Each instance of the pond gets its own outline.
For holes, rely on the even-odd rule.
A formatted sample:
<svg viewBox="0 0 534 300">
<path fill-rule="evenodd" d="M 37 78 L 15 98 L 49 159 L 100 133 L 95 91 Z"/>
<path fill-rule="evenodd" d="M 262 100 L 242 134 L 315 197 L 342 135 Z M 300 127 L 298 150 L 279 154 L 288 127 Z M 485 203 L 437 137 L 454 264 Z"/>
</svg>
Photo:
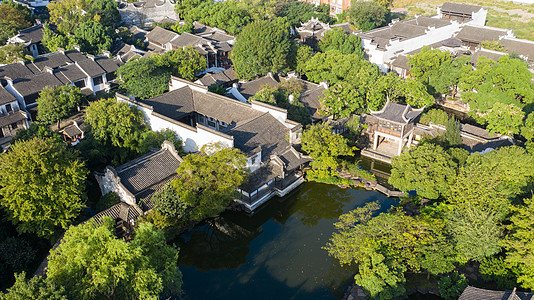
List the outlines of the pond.
<svg viewBox="0 0 534 300">
<path fill-rule="evenodd" d="M 180 268 L 183 274 L 184 299 L 340 299 L 345 289 L 353 280 L 354 270 L 343 268 L 321 248 L 328 242 L 334 229 L 333 224 L 341 214 L 372 201 L 378 201 L 381 205 L 381 211 L 385 211 L 395 204 L 396 199 L 389 198 L 377 192 L 358 189 L 344 189 L 331 185 L 307 182 L 285 198 L 274 198 L 252 216 L 242 212 L 225 212 L 220 217 L 210 220 L 179 236 L 174 242 L 180 246 Z"/>
</svg>

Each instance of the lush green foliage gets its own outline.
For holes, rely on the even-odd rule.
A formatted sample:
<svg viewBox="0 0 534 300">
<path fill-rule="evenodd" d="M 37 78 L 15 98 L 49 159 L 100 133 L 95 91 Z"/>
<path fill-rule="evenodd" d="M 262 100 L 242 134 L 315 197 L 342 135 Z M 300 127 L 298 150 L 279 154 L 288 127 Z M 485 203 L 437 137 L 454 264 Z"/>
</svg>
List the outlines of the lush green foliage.
<svg viewBox="0 0 534 300">
<path fill-rule="evenodd" d="M 487 129 L 492 133 L 498 133 L 510 135 L 519 134 L 523 125 L 524 112 L 519 107 L 512 104 L 508 104 L 497 102 L 493 106 L 487 113 L 483 115 L 481 119 L 487 123 Z"/>
<path fill-rule="evenodd" d="M 177 22 L 176 23 L 170 22 L 162 22 L 160 23 L 156 22 L 152 24 L 152 28 L 159 27 L 176 32 L 176 33 L 181 34 L 185 32 L 188 33 L 194 34 L 195 32 L 193 23 L 189 22 L 184 23 L 183 25 Z"/>
<path fill-rule="evenodd" d="M 71 34 L 84 23 L 91 21 L 99 22 L 103 27 L 113 27 L 121 21 L 120 15 L 117 9 L 117 2 L 110 0 L 65 0 L 63 1 L 56 1 L 47 6 L 50 14 L 50 21 L 56 25 L 59 32 L 65 35 Z"/>
<path fill-rule="evenodd" d="M 298 27 L 312 18 L 318 18 L 322 22 L 328 23 L 332 24 L 335 20 L 335 19 L 329 15 L 329 9 L 323 10 L 324 6 L 315 6 L 311 3 L 296 1 L 278 1 L 276 16 L 286 18 L 290 25 L 294 27 Z"/>
<path fill-rule="evenodd" d="M 33 58 L 23 47 L 22 45 L 18 45 L 10 44 L 11 45 L 7 45 L 0 47 L 0 64 L 8 64 L 16 62 L 20 60 L 23 60 L 28 59 L 32 60 Z"/>
<path fill-rule="evenodd" d="M 407 191 L 416 190 L 418 194 L 424 197 L 432 199 L 436 199 L 448 192 L 449 186 L 454 183 L 457 172 L 457 163 L 453 161 L 450 154 L 440 146 L 428 143 L 414 148 L 392 159 L 392 168 L 389 183 L 400 190 Z"/>
<path fill-rule="evenodd" d="M 95 210 L 98 212 L 103 211 L 111 207 L 116 204 L 120 203 L 121 202 L 120 198 L 117 193 L 113 192 L 108 192 L 108 193 L 102 196 L 99 200 L 95 206 Z"/>
<path fill-rule="evenodd" d="M 351 6 L 345 14 L 348 21 L 354 26 L 360 30 L 366 31 L 386 25 L 388 17 L 389 11 L 385 8 L 381 6 L 376 2 L 372 1 L 366 1 L 356 0 L 358 1 L 353 1 Z"/>
<path fill-rule="evenodd" d="M 253 96 L 249 100 L 259 101 L 271 104 L 288 110 L 288 119 L 295 121 L 304 125 L 311 123 L 311 117 L 309 111 L 304 106 L 300 100 L 300 95 L 304 90 L 304 86 L 302 82 L 296 79 L 291 79 L 281 82 L 275 89 L 269 85 L 264 86 Z"/>
<path fill-rule="evenodd" d="M 25 271 L 19 274 L 15 274 L 15 283 L 12 287 L 8 289 L 6 294 L 0 294 L 0 299 L 5 300 L 20 300 L 24 299 L 41 300 L 67 300 L 68 298 L 64 287 L 54 284 L 47 278 L 40 276 L 36 276 L 27 281 Z"/>
<path fill-rule="evenodd" d="M 56 139 L 58 142 L 62 140 L 60 135 L 56 132 L 52 131 L 49 126 L 41 122 L 36 121 L 30 124 L 28 129 L 22 129 L 18 130 L 15 136 L 11 142 L 22 141 L 26 141 L 36 137 L 48 139 L 49 138 Z"/>
<path fill-rule="evenodd" d="M 361 42 L 360 38 L 353 34 L 347 35 L 343 29 L 335 26 L 332 30 L 326 31 L 323 37 L 319 42 L 319 49 L 324 52 L 331 50 L 339 50 L 343 54 L 356 54 L 363 57 Z"/>
<path fill-rule="evenodd" d="M 0 45 L 4 45 L 7 41 L 7 39 L 15 35 L 16 35 L 17 31 L 32 26 L 33 22 L 33 18 L 30 16 L 32 15 L 30 10 L 22 5 L 11 1 L 3 1 L 0 5 L 0 14 L 2 17 L 0 20 Z"/>
<path fill-rule="evenodd" d="M 71 228 L 66 232 L 62 242 L 57 249 L 51 251 L 48 266 L 47 276 L 51 282 L 64 287 L 69 295 L 76 298 L 124 298 L 157 299 L 160 294 L 176 294 L 181 288 L 181 273 L 177 267 L 178 250 L 166 244 L 163 233 L 156 229 L 149 223 L 142 223 L 137 230 L 135 238 L 130 244 L 113 236 L 114 228 L 114 222 L 109 218 L 104 218 L 104 223 L 97 227 L 91 222 Z"/>
<path fill-rule="evenodd" d="M 171 182 L 172 188 L 176 189 L 177 201 L 168 205 L 173 205 L 178 202 L 183 203 L 189 207 L 189 218 L 193 221 L 198 221 L 215 215 L 223 211 L 233 199 L 237 187 L 244 183 L 247 178 L 246 157 L 237 150 L 225 147 L 215 144 L 202 147 L 201 152 L 212 153 L 206 156 L 196 154 L 192 154 L 185 156 L 177 171 L 180 176 Z M 179 207 L 174 206 L 176 210 L 177 212 Z"/>
<path fill-rule="evenodd" d="M 85 122 L 90 126 L 92 136 L 97 140 L 103 143 L 108 143 L 114 146 L 124 148 L 137 149 L 139 142 L 140 135 L 145 129 L 144 119 L 141 111 L 134 107 L 123 102 L 119 102 L 115 99 L 112 98 L 108 99 L 102 99 L 91 103 L 87 109 Z"/>
<path fill-rule="evenodd" d="M 41 91 L 37 100 L 38 106 L 38 120 L 46 124 L 51 124 L 55 122 L 59 124 L 60 120 L 73 114 L 80 105 L 85 97 L 81 92 L 79 88 L 75 86 L 60 86 L 56 87 L 48 86 Z"/>
<path fill-rule="evenodd" d="M 281 71 L 289 70 L 290 61 L 293 51 L 296 56 L 296 47 L 289 36 L 289 31 L 284 22 L 278 21 L 256 21 L 244 27 L 242 31 L 236 38 L 236 42 L 231 54 L 231 58 L 233 62 L 236 72 L 241 79 L 252 79 L 260 76 L 265 75 L 269 72 L 277 73 Z"/>
<path fill-rule="evenodd" d="M 307 177 L 311 180 L 320 181 L 326 178 L 339 177 L 336 172 L 339 166 L 340 162 L 339 156 L 350 156 L 354 155 L 353 150 L 349 145 L 347 139 L 338 134 L 333 134 L 333 128 L 328 124 L 312 124 L 303 132 L 301 137 L 302 149 L 304 151 L 313 158 L 311 165 L 313 169 L 307 172 Z"/>
<path fill-rule="evenodd" d="M 151 198 L 152 203 L 155 205 L 155 210 L 171 218 L 181 218 L 186 219 L 188 211 L 188 205 L 184 202 L 178 197 L 176 189 L 170 185 L 166 185 Z"/>
<path fill-rule="evenodd" d="M 31 245 L 29 241 L 20 237 L 8 237 L 0 242 L 0 261 L 2 264 L 3 268 L 7 269 L 12 274 L 16 272 L 20 272 L 27 269 L 30 264 L 35 260 L 36 255 L 36 251 Z"/>
<path fill-rule="evenodd" d="M 320 113 L 327 116 L 332 114 L 334 118 L 344 118 L 349 116 L 352 114 L 358 114 L 364 112 L 366 107 L 365 94 L 360 91 L 357 86 L 354 85 L 347 82 L 339 82 L 332 85 L 324 92 L 324 96 L 321 100 L 321 106 Z"/>
<path fill-rule="evenodd" d="M 111 35 L 110 29 L 102 25 L 101 23 L 93 21 L 89 21 L 83 23 L 78 27 L 74 30 L 74 36 L 78 42 L 82 52 L 85 52 L 93 54 L 99 54 L 106 50 L 111 50 L 113 42 L 112 33 Z"/>
<path fill-rule="evenodd" d="M 242 28 L 251 22 L 252 18 L 247 10 L 240 6 L 240 3 L 236 1 L 230 1 L 216 2 L 212 0 L 183 0 L 176 3 L 175 10 L 180 17 L 180 18 L 190 23 L 197 21 L 206 25 L 216 27 L 232 34 L 236 34 L 240 32 Z"/>
<path fill-rule="evenodd" d="M 143 99 L 150 98 L 161 94 L 167 91 L 170 78 L 171 75 L 183 78 L 190 81 L 194 81 L 198 73 L 206 68 L 206 59 L 191 47 L 186 47 L 185 49 L 181 49 L 169 51 L 163 54 L 155 55 L 148 58 L 142 58 L 131 60 L 127 63 L 119 68 L 117 72 L 120 79 L 119 85 L 121 89 L 125 90 L 127 94 Z"/>
<path fill-rule="evenodd" d="M 77 217 L 83 207 L 84 189 L 84 183 L 88 172 L 75 153 L 66 148 L 66 145 L 52 139 L 34 138 L 27 141 L 19 141 L 11 145 L 9 152 L 0 156 L 0 194 L 2 198 L 0 202 L 8 217 L 17 227 L 20 232 L 31 232 L 43 237 L 49 237 L 59 228 L 66 229 L 71 222 Z"/>
<path fill-rule="evenodd" d="M 433 97 L 427 92 L 425 86 L 420 82 L 411 78 L 402 79 L 396 73 L 391 72 L 383 76 L 381 76 L 366 90 L 368 105 L 371 110 L 380 110 L 388 100 L 398 103 L 408 104 L 415 108 L 419 108 L 433 105 L 435 101 Z"/>
<path fill-rule="evenodd" d="M 428 125 L 429 125 L 431 121 L 432 123 L 446 126 L 449 119 L 449 118 L 448 114 L 444 111 L 439 109 L 432 109 L 422 114 L 420 118 L 420 123 Z"/>
<path fill-rule="evenodd" d="M 468 286 L 468 282 L 464 275 L 458 273 L 456 271 L 443 277 L 438 281 L 438 284 L 440 292 L 440 296 L 445 299 L 457 299 L 462 293 L 464 289 Z"/>
<path fill-rule="evenodd" d="M 437 274 L 449 272 L 454 268 L 452 253 L 448 248 L 442 222 L 438 220 L 425 217 L 409 217 L 400 211 L 371 218 L 371 213 L 380 207 L 375 203 L 370 203 L 347 214 L 340 216 L 340 221 L 334 224 L 339 231 L 334 233 L 326 248 L 331 255 L 340 261 L 341 265 L 349 265 L 358 266 L 358 272 L 355 277 L 355 282 L 369 292 L 370 296 L 387 299 L 404 294 L 404 271 L 418 271 L 423 268 L 432 273 Z"/>
</svg>

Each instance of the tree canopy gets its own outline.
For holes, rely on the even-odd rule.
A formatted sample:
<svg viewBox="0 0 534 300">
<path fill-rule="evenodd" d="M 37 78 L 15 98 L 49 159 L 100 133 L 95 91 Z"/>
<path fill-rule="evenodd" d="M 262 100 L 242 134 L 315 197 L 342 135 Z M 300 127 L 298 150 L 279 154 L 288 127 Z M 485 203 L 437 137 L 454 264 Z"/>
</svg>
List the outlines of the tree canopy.
<svg viewBox="0 0 534 300">
<path fill-rule="evenodd" d="M 190 46 L 183 49 L 173 50 L 165 53 L 156 55 L 146 58 L 140 58 L 131 60 L 119 68 L 117 72 L 120 79 L 119 87 L 124 90 L 129 95 L 144 99 L 153 97 L 161 94 L 167 91 L 171 75 L 183 78 L 190 81 L 194 81 L 199 73 L 206 69 L 207 64 L 206 59 Z"/>
<path fill-rule="evenodd" d="M 110 98 L 108 99 L 102 99 L 91 103 L 87 109 L 85 122 L 89 125 L 92 134 L 94 138 L 102 142 L 110 144 L 117 147 L 136 149 L 140 135 L 145 129 L 144 118 L 142 112 L 135 107 L 129 105 L 123 102 L 118 102 L 116 99 Z"/>
<path fill-rule="evenodd" d="M 84 165 L 75 153 L 66 148 L 66 145 L 55 140 L 36 137 L 27 141 L 19 141 L 12 144 L 9 152 L 0 156 L 0 192 L 1 198 L 0 203 L 9 218 L 17 227 L 20 232 L 31 232 L 43 237 L 49 237 L 59 228 L 66 229 L 71 222 L 75 219 L 84 207 L 84 185 L 87 173 Z"/>
<path fill-rule="evenodd" d="M 354 26 L 360 30 L 366 31 L 386 25 L 389 13 L 389 11 L 374 1 L 364 1 L 358 0 L 352 2 L 351 6 L 345 14 L 348 21 Z"/>
<path fill-rule="evenodd" d="M 237 187 L 244 183 L 247 178 L 248 172 L 246 168 L 246 157 L 236 149 L 225 147 L 218 144 L 209 144 L 202 147 L 201 152 L 212 153 L 206 156 L 195 154 L 186 155 L 176 172 L 180 175 L 176 179 L 172 180 L 171 185 L 176 191 L 177 198 L 180 202 L 167 203 L 173 206 L 173 211 L 178 211 L 178 207 L 185 203 L 189 209 L 188 215 L 190 220 L 197 221 L 216 215 L 225 209 L 233 199 Z"/>
<path fill-rule="evenodd" d="M 38 120 L 47 124 L 51 124 L 55 122 L 59 124 L 60 120 L 71 115 L 81 104 L 85 97 L 81 92 L 79 88 L 75 86 L 56 86 L 58 87 L 47 86 L 41 91 L 37 100 L 38 106 Z"/>
<path fill-rule="evenodd" d="M 31 11 L 27 8 L 20 4 L 16 3 L 12 1 L 3 1 L 0 5 L 0 14 L 2 17 L 0 20 L 0 45 L 4 45 L 10 37 L 14 36 L 19 30 L 31 27 L 33 23 L 33 19 L 31 15 Z"/>
<path fill-rule="evenodd" d="M 79 298 L 122 298 L 157 299 L 161 295 L 175 295 L 180 292 L 182 275 L 177 266 L 178 250 L 166 244 L 163 233 L 155 228 L 149 223 L 140 224 L 133 241 L 128 243 L 114 236 L 114 222 L 110 218 L 104 217 L 102 225 L 97 226 L 92 222 L 70 228 L 65 234 L 59 247 L 51 252 L 47 269 L 47 277 L 53 283 L 66 288 L 66 292 L 72 297 Z"/>
<path fill-rule="evenodd" d="M 33 59 L 29 53 L 21 46 L 23 45 L 19 45 L 9 44 L 11 45 L 7 45 L 0 47 L 0 64 L 8 64 L 16 62 L 20 59 L 29 59 L 29 58 Z"/>
<path fill-rule="evenodd" d="M 343 29 L 339 27 L 334 27 L 333 29 L 326 31 L 323 37 L 319 42 L 319 48 L 321 52 L 325 52 L 331 50 L 339 50 L 343 54 L 356 54 L 363 57 L 361 42 L 359 37 L 353 34 L 349 34 L 347 35 Z"/>
<path fill-rule="evenodd" d="M 244 27 L 242 31 L 236 38 L 235 46 L 232 51 L 231 56 L 236 72 L 241 79 L 251 79 L 265 75 L 269 72 L 277 73 L 288 69 L 291 63 L 291 56 L 296 56 L 296 47 L 289 37 L 289 30 L 284 23 L 278 21 L 256 21 Z"/>
</svg>

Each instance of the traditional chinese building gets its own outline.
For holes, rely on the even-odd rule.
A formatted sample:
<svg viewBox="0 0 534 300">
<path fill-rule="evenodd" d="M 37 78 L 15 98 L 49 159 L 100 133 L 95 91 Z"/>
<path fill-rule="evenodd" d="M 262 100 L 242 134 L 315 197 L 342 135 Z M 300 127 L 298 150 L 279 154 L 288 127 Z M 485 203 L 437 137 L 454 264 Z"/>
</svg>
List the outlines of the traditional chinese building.
<svg viewBox="0 0 534 300">
<path fill-rule="evenodd" d="M 395 155 L 400 155 L 403 147 L 411 145 L 413 137 L 415 119 L 424 109 L 415 109 L 408 105 L 399 104 L 388 101 L 380 111 L 372 111 L 369 113 L 377 119 L 377 123 L 374 130 L 373 149 L 376 151 L 381 142 L 387 141 L 392 142 L 397 144 L 396 153 Z"/>
</svg>

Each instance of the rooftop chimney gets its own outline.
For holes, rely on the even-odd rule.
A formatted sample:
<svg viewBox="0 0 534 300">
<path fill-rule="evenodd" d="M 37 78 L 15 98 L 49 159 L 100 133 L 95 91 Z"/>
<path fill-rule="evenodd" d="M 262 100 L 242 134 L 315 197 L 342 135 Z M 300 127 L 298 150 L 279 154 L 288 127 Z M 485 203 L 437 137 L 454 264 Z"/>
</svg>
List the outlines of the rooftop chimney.
<svg viewBox="0 0 534 300">
<path fill-rule="evenodd" d="M 44 71 L 49 73 L 52 74 L 54 73 L 52 68 L 48 66 L 45 66 L 43 70 Z"/>
<path fill-rule="evenodd" d="M 102 52 L 102 53 L 105 57 L 110 58 L 111 56 L 111 55 L 110 51 L 105 50 L 103 51 Z"/>
</svg>

